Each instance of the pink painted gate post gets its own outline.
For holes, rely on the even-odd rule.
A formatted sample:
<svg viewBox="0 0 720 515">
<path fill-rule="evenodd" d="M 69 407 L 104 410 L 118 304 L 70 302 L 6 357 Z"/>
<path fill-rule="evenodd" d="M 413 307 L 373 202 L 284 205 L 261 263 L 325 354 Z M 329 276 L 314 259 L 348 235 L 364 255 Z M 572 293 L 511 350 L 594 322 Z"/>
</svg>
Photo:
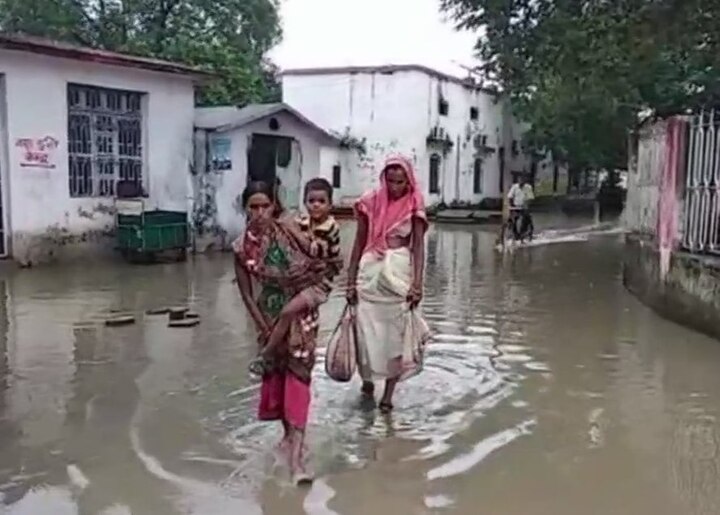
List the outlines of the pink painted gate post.
<svg viewBox="0 0 720 515">
<path fill-rule="evenodd" d="M 679 117 L 673 117 L 668 120 L 665 149 L 666 157 L 659 187 L 657 231 L 660 259 L 660 270 L 661 280 L 665 279 L 669 271 L 672 251 L 677 247 L 678 239 L 678 220 L 679 216 L 678 203 L 678 182 L 684 175 L 682 168 L 684 164 L 685 149 L 687 138 L 687 122 Z"/>
</svg>

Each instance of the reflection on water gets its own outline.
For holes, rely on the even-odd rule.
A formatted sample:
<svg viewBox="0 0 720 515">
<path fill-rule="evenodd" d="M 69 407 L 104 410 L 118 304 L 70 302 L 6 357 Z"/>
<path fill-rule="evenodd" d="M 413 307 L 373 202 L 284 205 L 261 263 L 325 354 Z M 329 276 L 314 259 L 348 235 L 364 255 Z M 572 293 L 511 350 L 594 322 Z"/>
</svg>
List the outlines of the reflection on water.
<svg viewBox="0 0 720 515">
<path fill-rule="evenodd" d="M 232 280 L 232 264 L 227 256 L 200 258 L 187 264 L 140 267 L 119 264 L 23 272 L 0 279 L 0 514 L 273 514 L 349 515 L 384 512 L 473 514 L 479 512 L 543 514 L 720 514 L 718 411 L 720 404 L 720 344 L 655 317 L 623 290 L 619 280 L 621 244 L 611 227 L 586 226 L 545 231 L 531 247 L 500 256 L 493 248 L 495 233 L 474 228 L 435 227 L 429 235 L 427 287 L 424 312 L 435 333 L 424 372 L 399 389 L 395 413 L 388 418 L 360 404 L 357 383 L 346 385 L 328 381 L 319 363 L 314 375 L 314 407 L 309 441 L 319 479 L 309 491 L 292 488 L 273 451 L 279 428 L 254 420 L 257 385 L 248 380 L 245 366 L 254 349 L 254 337 Z M 198 328 L 169 329 L 163 317 L 144 315 L 147 308 L 188 304 L 203 317 Z M 326 335 L 343 307 L 341 291 L 323 309 L 323 331 Z M 138 324 L 107 329 L 101 322 L 115 312 L 136 314 Z M 345 228 L 345 242 L 349 245 L 353 227 Z"/>
</svg>

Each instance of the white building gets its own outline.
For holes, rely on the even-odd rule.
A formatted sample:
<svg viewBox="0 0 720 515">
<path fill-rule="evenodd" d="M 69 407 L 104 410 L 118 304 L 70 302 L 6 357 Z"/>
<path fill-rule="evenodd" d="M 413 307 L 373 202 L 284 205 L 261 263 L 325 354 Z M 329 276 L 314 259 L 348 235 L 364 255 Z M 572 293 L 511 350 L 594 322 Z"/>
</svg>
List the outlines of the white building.
<svg viewBox="0 0 720 515">
<path fill-rule="evenodd" d="M 420 181 L 430 204 L 477 204 L 488 198 L 500 198 L 502 190 L 508 190 L 513 172 L 531 172 L 531 160 L 521 151 L 522 127 L 514 121 L 508 103 L 493 91 L 482 88 L 470 80 L 462 80 L 419 65 L 301 69 L 283 71 L 282 76 L 283 99 L 318 125 L 342 137 L 344 145 L 353 148 L 354 152 L 340 158 L 340 203 L 347 203 L 375 185 L 378 171 L 386 155 L 393 152 L 401 152 L 413 158 L 416 164 Z"/>
<path fill-rule="evenodd" d="M 195 195 L 193 219 L 197 235 L 196 250 L 202 251 L 211 246 L 226 249 L 242 230 L 244 219 L 240 195 L 249 180 L 260 180 L 271 183 L 277 178 L 280 182 L 281 201 L 287 209 L 296 210 L 302 206 L 302 187 L 310 178 L 322 176 L 331 181 L 338 175 L 337 165 L 342 159 L 339 139 L 316 125 L 294 109 L 282 103 L 270 104 L 256 104 L 238 108 L 233 106 L 195 109 L 195 164 L 193 178 L 193 188 Z"/>
<path fill-rule="evenodd" d="M 201 74 L 193 68 L 172 63 L 95 50 L 34 38 L 0 35 L 0 185 L 2 204 L 0 235 L 0 254 L 11 257 L 23 264 L 30 264 L 62 256 L 78 255 L 92 249 L 112 249 L 113 207 L 118 187 L 142 190 L 148 208 L 188 211 L 188 175 L 192 154 L 194 82 Z"/>
</svg>

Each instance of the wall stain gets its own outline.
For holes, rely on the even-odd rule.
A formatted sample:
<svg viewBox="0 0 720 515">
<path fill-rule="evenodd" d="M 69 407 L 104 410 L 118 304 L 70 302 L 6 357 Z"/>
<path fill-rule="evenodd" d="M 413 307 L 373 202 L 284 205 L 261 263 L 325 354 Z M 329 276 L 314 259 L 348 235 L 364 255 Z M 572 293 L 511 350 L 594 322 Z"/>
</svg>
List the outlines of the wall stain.
<svg viewBox="0 0 720 515">
<path fill-rule="evenodd" d="M 73 233 L 67 227 L 56 224 L 47 227 L 44 232 L 37 234 L 16 234 L 13 241 L 15 248 L 15 259 L 22 269 L 45 263 L 51 263 L 57 261 L 62 250 L 84 244 L 93 244 L 109 249 L 108 238 L 115 237 L 115 227 L 111 224 L 107 224 L 101 229 L 91 230 Z M 78 250 L 79 254 L 84 251 Z"/>
<path fill-rule="evenodd" d="M 237 195 L 234 200 L 232 206 L 236 214 L 241 215 L 245 212 L 244 211 L 242 200 L 242 195 Z"/>
<path fill-rule="evenodd" d="M 99 203 L 89 209 L 84 209 L 81 205 L 77 210 L 78 217 L 90 220 L 94 220 L 96 215 L 113 216 L 117 213 L 115 207 L 100 203 Z"/>
</svg>

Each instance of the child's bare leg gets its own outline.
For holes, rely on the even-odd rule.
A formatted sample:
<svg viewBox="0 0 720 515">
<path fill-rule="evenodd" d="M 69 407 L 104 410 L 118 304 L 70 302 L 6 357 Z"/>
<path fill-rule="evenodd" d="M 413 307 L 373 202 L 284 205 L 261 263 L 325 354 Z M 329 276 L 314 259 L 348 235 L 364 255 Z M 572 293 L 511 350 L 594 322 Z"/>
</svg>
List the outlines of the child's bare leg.
<svg viewBox="0 0 720 515">
<path fill-rule="evenodd" d="M 290 459 L 290 467 L 294 482 L 299 485 L 307 484 L 312 482 L 312 478 L 307 471 L 305 461 L 305 430 L 298 428 L 292 428 Z"/>
<path fill-rule="evenodd" d="M 282 343 L 289 329 L 293 317 L 300 313 L 313 307 L 308 297 L 302 293 L 294 296 L 284 307 L 272 329 L 267 342 L 261 353 L 262 357 L 267 358 L 271 357 L 278 349 Z"/>
</svg>

